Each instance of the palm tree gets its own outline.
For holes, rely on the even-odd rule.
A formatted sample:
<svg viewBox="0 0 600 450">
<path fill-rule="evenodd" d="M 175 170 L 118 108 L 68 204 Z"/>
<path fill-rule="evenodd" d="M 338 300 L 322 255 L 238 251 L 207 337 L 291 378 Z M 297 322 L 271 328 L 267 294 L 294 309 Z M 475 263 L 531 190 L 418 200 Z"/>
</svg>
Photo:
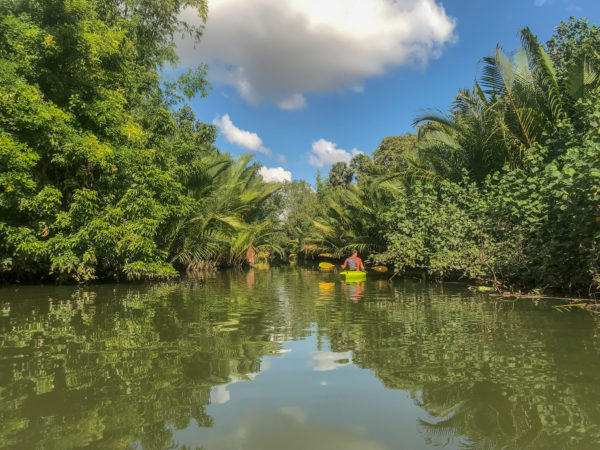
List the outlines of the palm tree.
<svg viewBox="0 0 600 450">
<path fill-rule="evenodd" d="M 326 198 L 326 204 L 324 212 L 314 221 L 313 228 L 305 240 L 311 253 L 317 254 L 326 253 L 339 258 L 353 248 L 364 254 L 384 250 L 384 244 L 378 224 L 382 214 L 387 208 L 394 196 L 398 194 L 403 185 L 393 176 L 379 176 L 371 178 L 367 178 L 360 184 L 352 184 L 346 187 L 335 187 Z"/>
<path fill-rule="evenodd" d="M 463 175 L 463 170 L 466 170 L 470 178 L 479 181 L 483 180 L 487 174 L 501 168 L 505 161 L 513 159 L 511 153 L 514 146 L 506 145 L 505 136 L 497 126 L 497 114 L 490 106 L 488 100 L 476 81 L 474 91 L 466 89 L 460 91 L 449 115 L 431 112 L 416 119 L 415 124 L 420 124 L 418 141 L 416 151 L 409 160 L 409 170 L 414 176 L 420 174 L 422 178 L 433 178 L 459 180 Z"/>
<path fill-rule="evenodd" d="M 280 249 L 275 245 L 268 247 L 267 238 L 277 224 L 264 216 L 260 205 L 280 187 L 275 183 L 265 183 L 257 172 L 258 166 L 250 165 L 251 155 L 243 155 L 233 160 L 227 155 L 219 155 L 208 162 L 189 183 L 188 195 L 193 201 L 194 207 L 189 216 L 173 225 L 170 235 L 169 254 L 173 263 L 185 264 L 188 268 L 214 266 L 219 264 L 236 265 L 242 264 L 249 246 L 279 253 Z"/>
<path fill-rule="evenodd" d="M 600 84 L 600 77 L 597 69 L 590 64 L 591 58 L 584 58 L 569 66 L 565 83 L 562 87 L 550 57 L 528 27 L 520 31 L 522 48 L 509 57 L 499 45 L 492 56 L 483 58 L 480 81 L 476 81 L 473 90 L 461 90 L 447 116 L 438 112 L 429 112 L 417 118 L 414 123 L 420 126 L 417 156 L 411 159 L 407 175 L 429 178 L 441 178 L 456 179 L 461 178 L 463 169 L 474 181 L 480 181 L 507 163 L 511 168 L 522 167 L 526 150 L 533 148 L 543 140 L 560 134 L 560 124 L 577 124 L 577 111 L 574 105 L 588 98 Z"/>
</svg>

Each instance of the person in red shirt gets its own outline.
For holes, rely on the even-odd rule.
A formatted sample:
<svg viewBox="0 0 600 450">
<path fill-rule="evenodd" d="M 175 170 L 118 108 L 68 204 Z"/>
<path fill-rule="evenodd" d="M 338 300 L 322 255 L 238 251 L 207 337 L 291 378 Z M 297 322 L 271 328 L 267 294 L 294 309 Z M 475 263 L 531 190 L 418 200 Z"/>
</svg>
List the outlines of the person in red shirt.
<svg viewBox="0 0 600 450">
<path fill-rule="evenodd" d="M 358 256 L 357 254 L 357 250 L 353 249 L 350 257 L 347 258 L 342 266 L 342 269 L 346 269 L 347 266 L 349 271 L 355 270 L 353 271 L 365 270 L 363 262 Z"/>
</svg>

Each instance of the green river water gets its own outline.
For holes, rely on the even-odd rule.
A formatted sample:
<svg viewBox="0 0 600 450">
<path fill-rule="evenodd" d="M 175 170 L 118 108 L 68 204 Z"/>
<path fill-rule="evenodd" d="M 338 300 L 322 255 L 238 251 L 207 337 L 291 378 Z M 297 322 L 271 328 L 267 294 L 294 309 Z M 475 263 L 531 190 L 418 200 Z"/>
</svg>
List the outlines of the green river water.
<svg viewBox="0 0 600 450">
<path fill-rule="evenodd" d="M 322 449 L 364 450 L 441 448 L 600 448 L 600 322 L 585 311 L 558 312 L 549 301 L 510 301 L 474 293 L 457 284 L 426 284 L 415 281 L 388 282 L 371 276 L 362 284 L 344 284 L 335 274 L 294 268 L 259 272 L 225 272 L 203 279 L 166 284 L 106 285 L 87 287 L 4 287 L 0 291 L 0 448 L 51 449 L 85 448 L 130 449 L 190 448 L 271 450 Z"/>
</svg>

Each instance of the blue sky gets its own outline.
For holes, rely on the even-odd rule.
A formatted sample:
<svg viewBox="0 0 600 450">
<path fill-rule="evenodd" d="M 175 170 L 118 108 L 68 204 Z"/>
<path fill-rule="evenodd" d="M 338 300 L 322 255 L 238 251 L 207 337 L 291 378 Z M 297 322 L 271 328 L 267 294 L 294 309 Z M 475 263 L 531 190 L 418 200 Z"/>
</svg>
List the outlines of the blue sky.
<svg viewBox="0 0 600 450">
<path fill-rule="evenodd" d="M 184 42 L 179 44 L 182 66 L 208 61 L 213 92 L 207 99 L 195 99 L 191 102 L 199 120 L 219 125 L 218 148 L 234 155 L 251 152 L 269 171 L 264 173 L 276 179 L 291 174 L 293 179 L 304 179 L 313 183 L 318 169 L 326 175 L 331 161 L 347 158 L 358 150 L 370 154 L 383 138 L 413 130 L 411 123 L 419 111 L 428 108 L 447 109 L 459 87 L 470 87 L 477 72 L 479 59 L 492 53 L 498 42 L 508 51 L 518 47 L 518 29 L 528 25 L 543 43 L 551 36 L 554 27 L 571 16 L 586 17 L 593 23 L 600 22 L 600 0 L 301 0 L 213 0 L 209 0 L 209 20 L 204 40 L 196 50 Z"/>
</svg>

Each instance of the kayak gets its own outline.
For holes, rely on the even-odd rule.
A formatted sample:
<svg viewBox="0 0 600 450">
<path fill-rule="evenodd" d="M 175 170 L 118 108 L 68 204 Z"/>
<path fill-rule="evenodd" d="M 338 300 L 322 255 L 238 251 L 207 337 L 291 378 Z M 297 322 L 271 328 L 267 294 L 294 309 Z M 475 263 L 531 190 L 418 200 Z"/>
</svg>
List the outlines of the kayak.
<svg viewBox="0 0 600 450">
<path fill-rule="evenodd" d="M 366 279 L 366 272 L 358 271 L 343 271 L 339 273 L 344 277 L 346 281 L 362 281 Z"/>
</svg>

